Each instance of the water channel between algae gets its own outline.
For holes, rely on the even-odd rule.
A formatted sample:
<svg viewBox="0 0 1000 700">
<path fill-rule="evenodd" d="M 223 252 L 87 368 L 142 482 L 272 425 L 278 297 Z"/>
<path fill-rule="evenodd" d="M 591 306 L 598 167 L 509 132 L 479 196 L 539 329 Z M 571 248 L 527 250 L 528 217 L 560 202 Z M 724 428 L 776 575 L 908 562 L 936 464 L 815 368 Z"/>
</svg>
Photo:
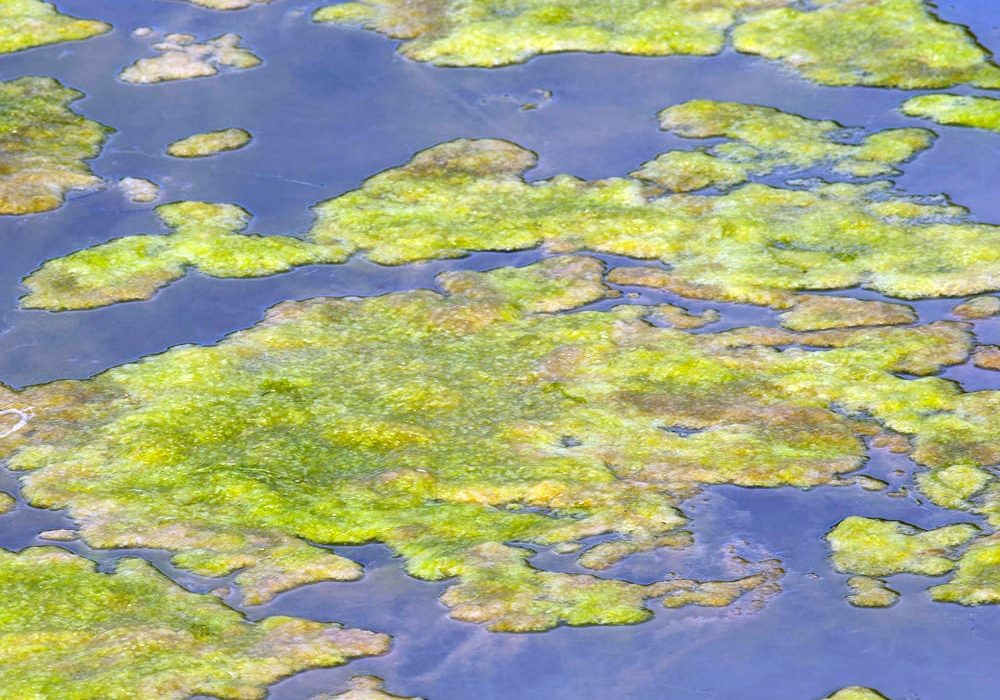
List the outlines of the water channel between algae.
<svg viewBox="0 0 1000 700">
<path fill-rule="evenodd" d="M 962 395 L 943 380 L 915 376 L 965 359 L 971 347 L 965 326 L 942 324 L 908 327 L 915 317 L 942 316 L 955 300 L 891 305 L 877 294 L 851 291 L 874 324 L 899 323 L 899 328 L 820 331 L 845 311 L 828 294 L 797 300 L 780 320 L 790 329 L 717 333 L 742 318 L 777 319 L 773 312 L 714 301 L 690 301 L 648 283 L 665 270 L 635 272 L 629 260 L 568 257 L 515 271 L 447 274 L 436 281 L 449 296 L 410 291 L 384 298 L 283 305 L 263 325 L 212 348 L 179 350 L 81 382 L 28 388 L 11 400 L 19 413 L 4 414 L 5 449 L 17 449 L 12 466 L 29 466 L 25 495 L 37 505 L 68 505 L 91 545 L 167 546 L 180 554 L 166 570 L 181 581 L 234 587 L 225 600 L 240 608 L 308 577 L 353 578 L 366 554 L 310 544 L 387 540 L 405 559 L 368 565 L 369 579 L 299 587 L 248 609 L 252 619 L 285 613 L 393 633 L 395 646 L 385 661 L 354 662 L 341 671 L 310 672 L 275 685 L 274 697 L 331 696 L 347 687 L 347 677 L 370 671 L 386 677 L 389 693 L 448 698 L 508 690 L 514 667 L 529 697 L 565 693 L 574 683 L 543 664 L 572 658 L 584 683 L 596 669 L 625 696 L 644 697 L 670 685 L 680 697 L 699 697 L 719 654 L 753 657 L 751 649 L 787 647 L 794 639 L 836 638 L 835 620 L 886 632 L 912 655 L 905 630 L 924 618 L 966 643 L 967 657 L 946 659 L 974 667 L 980 635 L 958 631 L 953 605 L 925 609 L 924 589 L 945 580 L 891 578 L 901 602 L 883 611 L 856 610 L 844 603 L 846 575 L 831 575 L 824 535 L 848 515 L 911 523 L 930 533 L 957 522 L 976 522 L 977 545 L 959 565 L 953 596 L 982 595 L 982 565 L 990 553 L 988 521 L 950 509 L 968 507 L 990 516 L 991 488 L 979 465 L 991 465 L 989 395 Z M 143 309 L 180 330 L 179 341 L 249 325 L 266 299 L 330 294 L 330 289 L 381 291 L 434 285 L 434 271 L 536 261 L 543 253 L 535 251 L 387 269 L 359 261 L 250 282 L 185 279 L 148 302 L 75 315 L 16 312 L 8 343 L 30 329 L 92 323 L 80 351 L 107 367 L 115 353 L 85 347 L 101 325 Z M 896 697 L 941 686 L 925 668 L 911 685 L 847 644 L 838 662 L 808 679 L 783 678 L 794 697 L 879 697 L 859 688 L 835 691 L 858 681 Z M 647 615 L 633 602 L 654 594 L 668 604 L 724 602 L 729 594 L 746 593 L 748 606 L 674 609 L 639 627 L 556 630 L 519 639 L 444 619 L 434 600 L 438 595 L 461 617 L 515 630 L 548 625 L 547 620 L 616 622 Z M 221 287 L 268 290 L 265 296 L 229 297 L 249 320 L 210 319 L 176 305 L 195 290 Z M 411 152 L 455 136 L 497 136 L 532 148 L 530 127 L 500 114 L 499 124 L 409 141 Z M 473 409 L 495 433 L 468 433 L 492 448 L 477 452 L 434 436 L 456 434 L 449 422 Z M 273 455 L 298 453 L 311 484 L 334 478 L 340 507 L 321 490 L 304 493 L 286 466 L 275 471 Z M 879 436 L 872 417 L 917 438 L 914 459 L 935 468 L 913 483 L 899 437 Z M 836 476 L 860 464 L 866 451 L 873 456 L 866 472 L 890 485 L 870 493 Z M 265 216 L 261 231 L 303 230 L 301 225 L 274 225 L 270 204 L 236 192 L 224 198 Z M 13 276 L 86 245 L 51 242 L 25 243 L 39 252 Z M 157 230 L 152 218 L 108 213 L 118 235 Z M 147 498 L 134 499 L 128 462 L 173 465 L 143 476 Z M 843 567 L 854 575 L 889 576 L 909 565 L 873 567 L 864 552 Z M 332 451 L 362 460 L 338 476 L 309 461 Z M 198 466 L 198 455 L 226 469 L 188 484 L 182 465 Z M 660 144 L 596 177 L 622 174 L 666 150 Z M 406 161 L 409 153 L 359 167 L 348 183 Z M 469 472 L 470 454 L 502 469 L 502 483 L 481 483 L 484 465 Z M 398 563 L 430 579 L 455 571 L 459 579 L 426 585 L 398 576 Z M 219 128 L 217 118 L 154 140 L 152 151 L 189 133 Z M 619 529 L 572 552 L 571 541 L 609 523 Z M 151 175 L 170 191 L 170 180 L 145 171 L 108 172 L 104 157 L 95 166 L 99 176 Z M 238 30 L 266 61 L 271 58 L 251 22 Z M 717 439 L 752 456 L 739 462 L 718 459 Z M 255 506 L 240 513 L 197 505 L 231 502 L 234 494 Z M 168 29 L 216 37 L 231 28 L 209 24 Z M 44 376 L 47 359 L 39 357 L 9 376 Z M 635 115 L 684 102 L 684 96 L 659 96 Z M 270 131 L 235 114 L 226 119 L 265 139 Z M 110 555 L 79 542 L 59 545 L 100 560 Z M 597 488 L 606 472 L 641 488 Z M 242 566 L 224 579 L 190 577 L 174 564 L 212 575 Z M 994 320 L 974 319 L 980 342 L 989 342 Z M 806 611 L 817 624 L 780 639 Z M 763 698 L 769 672 L 744 673 Z M 963 553 L 933 553 L 937 574 Z M 709 404 L 676 401 L 701 391 L 717 394 Z M 379 378 L 355 351 L 360 346 L 385 373 Z M 497 356 L 510 360 L 511 377 L 492 371 Z M 312 333 L 325 341 L 328 358 L 309 349 Z M 957 193 L 935 182 L 906 191 Z M 867 393 L 855 385 L 861 372 L 878 380 Z M 697 486 L 717 482 L 777 487 L 751 491 L 732 486 Z M 600 278 L 611 267 L 625 268 L 606 279 L 620 284 L 605 289 Z M 7 519 L 39 512 L 20 502 Z M 392 507 L 362 519 L 367 502 Z M 232 435 L 259 449 L 231 451 Z M 645 314 L 657 324 L 692 327 L 694 333 L 647 325 Z M 322 192 L 301 190 L 304 205 L 322 199 Z M 810 113 L 856 123 L 835 109 Z M 734 513 L 753 513 L 755 526 L 731 520 Z M 327 313 L 345 313 L 343 325 L 329 326 Z M 968 615 L 991 620 L 991 608 L 975 608 Z M 486 649 L 490 667 L 468 662 Z M 259 146 L 225 158 L 255 158 Z M 805 495 L 779 484 L 814 485 Z M 802 525 L 792 537 L 782 533 L 790 520 Z M 427 375 L 449 388 L 427 391 Z M 905 525 L 893 531 L 904 539 L 918 532 Z M 341 36 L 366 41 L 317 27 L 315 36 Z M 524 362 L 544 374 L 517 374 Z M 400 604 L 413 619 L 393 620 Z M 772 102 L 729 93 L 743 103 Z M 762 512 L 783 514 L 771 527 Z M 121 127 L 87 108 L 86 116 Z M 545 573 L 523 566 L 528 555 Z M 243 373 L 268 386 L 243 384 Z M 917 505 L 922 491 L 937 504 Z M 678 528 L 694 529 L 694 546 Z M 745 583 L 701 586 L 699 580 Z M 339 371 L 327 380 L 324 361 Z M 880 459 L 897 466 L 882 473 Z"/>
</svg>

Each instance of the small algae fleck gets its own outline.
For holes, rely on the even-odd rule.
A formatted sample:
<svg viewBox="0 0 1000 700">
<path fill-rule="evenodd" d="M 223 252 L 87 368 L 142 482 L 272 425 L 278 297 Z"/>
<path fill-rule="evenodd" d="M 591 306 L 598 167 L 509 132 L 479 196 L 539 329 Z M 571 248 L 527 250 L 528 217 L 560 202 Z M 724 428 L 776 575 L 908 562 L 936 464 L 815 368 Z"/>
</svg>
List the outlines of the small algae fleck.
<svg viewBox="0 0 1000 700">
<path fill-rule="evenodd" d="M 815 0 L 756 14 L 734 30 L 732 40 L 735 50 L 779 60 L 813 81 L 829 85 L 866 85 L 909 89 L 945 87 L 965 83 L 991 89 L 1000 87 L 1000 71 L 990 56 L 964 27 L 939 20 L 923 0 Z"/>
<path fill-rule="evenodd" d="M 188 34 L 170 34 L 152 47 L 160 53 L 157 57 L 140 59 L 123 70 L 120 75 L 121 79 L 129 83 L 145 84 L 213 76 L 219 74 L 220 68 L 245 69 L 256 67 L 263 62 L 249 50 L 241 46 L 241 37 L 235 34 L 225 34 L 199 44 L 196 36 Z"/>
<path fill-rule="evenodd" d="M 904 103 L 901 108 L 905 115 L 927 118 L 941 124 L 971 127 L 1000 132 L 1000 100 L 988 97 L 942 94 L 930 94 L 912 98 Z"/>
<path fill-rule="evenodd" d="M 85 161 L 97 155 L 110 129 L 73 111 L 68 105 L 84 96 L 79 92 L 64 87 L 52 78 L 28 77 L 0 83 L 0 214 L 28 214 L 55 209 L 63 202 L 66 191 L 95 188 L 101 181 L 90 170 Z"/>
<path fill-rule="evenodd" d="M 120 189 L 125 196 L 132 201 L 138 203 L 146 203 L 154 201 L 159 197 L 160 189 L 157 184 L 144 178 L 126 177 L 119 180 L 118 184 Z"/>
<path fill-rule="evenodd" d="M 989 318 L 1000 314 L 1000 297 L 990 295 L 972 298 L 957 305 L 951 311 L 956 317 L 967 319 L 980 319 Z"/>
<path fill-rule="evenodd" d="M 282 677 L 305 669 L 341 665 L 353 657 L 377 655 L 388 651 L 389 639 L 385 635 L 290 617 L 269 617 L 253 624 L 212 596 L 193 594 L 176 585 L 143 560 L 122 559 L 113 574 L 98 573 L 92 562 L 54 547 L 38 547 L 15 553 L 0 550 L 0 594 L 5 602 L 0 617 L 0 673 L 4 677 L 0 698 L 15 700 L 44 697 L 128 699 L 137 697 L 179 699 L 205 694 L 227 700 L 264 699 L 267 686 Z"/>
<path fill-rule="evenodd" d="M 1000 370 L 1000 346 L 992 345 L 983 345 L 975 348 L 972 357 L 972 361 L 975 366 L 983 369 L 994 370 Z"/>
<path fill-rule="evenodd" d="M 238 128 L 229 128 L 227 129 L 196 134 L 176 141 L 170 144 L 166 151 L 168 155 L 181 158 L 193 158 L 210 156 L 227 151 L 237 150 L 249 144 L 252 137 L 248 131 Z"/>
<path fill-rule="evenodd" d="M 866 576 L 853 576 L 846 581 L 850 592 L 847 597 L 848 602 L 855 607 L 876 608 L 890 607 L 898 601 L 900 593 L 888 587 L 884 581 L 880 579 Z"/>
<path fill-rule="evenodd" d="M 324 694 L 315 696 L 310 700 L 423 700 L 416 697 L 395 695 L 385 690 L 383 679 L 370 675 L 359 675 L 351 678 L 348 684 L 348 689 L 343 692 L 334 694 Z"/>
<path fill-rule="evenodd" d="M 38 533 L 38 538 L 43 540 L 52 541 L 72 541 L 78 539 L 79 535 L 78 531 L 67 529 L 56 529 L 54 530 L 46 530 Z"/>
<path fill-rule="evenodd" d="M 631 624 L 648 618 L 647 599 L 729 593 L 758 583 L 761 596 L 774 587 L 767 576 L 724 587 L 693 583 L 680 593 L 670 579 L 644 585 L 588 575 L 537 570 L 517 542 L 556 547 L 599 535 L 628 542 L 615 556 L 682 544 L 685 520 L 678 507 L 704 484 L 807 487 L 830 483 L 863 464 L 866 438 L 890 429 L 911 437 L 914 458 L 932 468 L 969 460 L 997 461 L 997 412 L 985 410 L 982 394 L 964 394 L 952 383 L 938 378 L 904 379 L 897 373 L 930 374 L 967 357 L 972 341 L 961 324 L 842 329 L 801 334 L 781 329 L 739 329 L 713 334 L 693 334 L 647 323 L 648 307 L 566 312 L 608 294 L 597 259 L 566 255 L 521 268 L 442 274 L 443 293 L 424 290 L 363 299 L 321 299 L 280 304 L 257 326 L 209 347 L 183 347 L 80 381 L 63 381 L 0 394 L 3 404 L 34 407 L 32 421 L 0 442 L 10 468 L 23 471 L 24 496 L 34 507 L 65 508 L 94 547 L 154 547 L 173 551 L 175 564 L 205 576 L 230 574 L 250 605 L 308 581 L 357 579 L 361 567 L 317 545 L 383 542 L 401 555 L 410 574 L 427 580 L 455 579 L 442 598 L 455 617 L 507 631 L 542 630 L 558 624 Z M 236 207 L 214 209 L 225 232 L 245 219 Z"/>
<path fill-rule="evenodd" d="M 0 492 L 0 515 L 2 515 L 10 512 L 16 507 L 16 501 L 13 496 L 5 492 Z"/>
<path fill-rule="evenodd" d="M 824 698 L 824 700 L 889 700 L 886 696 L 870 688 L 859 686 L 850 686 L 839 690 Z"/>
<path fill-rule="evenodd" d="M 944 22 L 934 16 L 922 0 L 817 0 L 807 3 L 790 0 L 619 0 L 615 2 L 554 0 L 506 0 L 500 3 L 487 0 L 361 0 L 322 7 L 313 14 L 317 22 L 358 25 L 403 41 L 399 51 L 409 58 L 445 66 L 498 66 L 521 62 L 537 55 L 566 51 L 612 52 L 636 55 L 711 55 L 722 51 L 730 31 L 735 50 L 778 60 L 812 80 L 829 85 L 871 85 L 906 88 L 934 88 L 969 82 L 985 89 L 1000 86 L 1000 71 L 964 27 Z"/>
<path fill-rule="evenodd" d="M 235 205 L 200 202 L 180 202 L 160 206 L 156 210 L 162 221 L 176 232 L 164 235 L 138 235 L 121 238 L 46 263 L 24 281 L 30 293 L 21 300 L 25 308 L 44 308 L 53 310 L 90 308 L 116 302 L 150 298 L 158 289 L 184 276 L 188 268 L 195 268 L 207 275 L 218 277 L 246 277 L 268 275 L 287 270 L 296 265 L 343 261 L 347 256 L 342 246 L 314 244 L 286 236 L 260 236 L 242 233 L 250 218 L 246 211 Z"/>
<path fill-rule="evenodd" d="M 840 571 L 874 577 L 878 577 L 902 573 L 910 573 L 935 576 L 949 572 L 954 566 L 954 560 L 947 555 L 979 534 L 979 527 L 966 523 L 925 530 L 900 522 L 854 516 L 850 516 L 839 523 L 826 537 L 831 547 L 833 564 Z"/>
<path fill-rule="evenodd" d="M 917 321 L 916 314 L 911 307 L 900 304 L 835 296 L 815 295 L 797 295 L 792 298 L 793 307 L 778 316 L 782 325 L 793 330 L 804 331 L 846 327 L 907 324 Z"/>
<path fill-rule="evenodd" d="M 234 10 L 245 9 L 257 5 L 268 4 L 272 0 L 187 0 L 190 2 L 197 5 L 211 9 L 220 10 Z"/>
<path fill-rule="evenodd" d="M 111 29 L 110 25 L 100 21 L 81 19 L 61 14 L 53 4 L 39 0 L 4 0 L 0 5 L 0 54 L 12 52 L 38 46 L 69 41 L 81 40 L 105 33 Z"/>
</svg>

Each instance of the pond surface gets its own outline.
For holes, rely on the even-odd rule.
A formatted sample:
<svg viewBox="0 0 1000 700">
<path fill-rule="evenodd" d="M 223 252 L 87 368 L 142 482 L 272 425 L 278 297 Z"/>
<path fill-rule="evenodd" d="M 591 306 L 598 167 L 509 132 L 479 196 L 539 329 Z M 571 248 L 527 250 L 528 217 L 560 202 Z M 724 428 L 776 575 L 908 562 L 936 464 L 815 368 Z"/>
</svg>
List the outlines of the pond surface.
<svg viewBox="0 0 1000 700">
<path fill-rule="evenodd" d="M 263 233 L 301 233 L 311 223 L 310 205 L 359 186 L 366 177 L 407 161 L 414 152 L 455 137 L 495 137 L 514 141 L 540 154 L 532 180 L 566 172 L 586 178 L 622 175 L 669 148 L 691 145 L 659 130 L 654 114 L 665 106 L 697 97 L 766 104 L 794 113 L 877 129 L 924 124 L 895 111 L 911 93 L 884 89 L 819 87 L 765 61 L 728 51 L 719 57 L 638 58 L 613 55 L 555 54 L 503 69 L 441 69 L 404 60 L 394 53 L 395 43 L 373 33 L 316 25 L 306 19 L 317 3 L 283 0 L 241 13 L 213 12 L 172 0 L 61 0 L 62 11 L 112 22 L 115 31 L 87 42 L 46 47 L 0 58 L 0 79 L 48 74 L 88 95 L 75 109 L 117 130 L 92 169 L 110 182 L 126 176 L 150 178 L 163 186 L 163 200 L 196 199 L 238 203 L 256 215 L 250 230 Z M 634 556 L 605 574 L 645 583 L 677 568 L 705 578 L 724 573 L 705 566 L 726 543 L 742 538 L 785 563 L 784 592 L 759 612 L 657 608 L 654 620 L 632 627 L 561 628 L 540 634 L 500 634 L 450 619 L 438 597 L 445 586 L 408 578 L 388 550 L 378 545 L 337 549 L 367 566 L 361 582 L 312 584 L 280 595 L 271 604 L 245 609 L 250 618 L 284 613 L 381 631 L 395 639 L 392 653 L 334 669 L 306 672 L 277 683 L 268 697 L 292 700 L 330 691 L 358 672 L 380 675 L 393 692 L 441 700 L 509 698 L 670 698 L 674 700 L 807 700 L 847 685 L 870 685 L 895 700 L 995 700 L 1000 608 L 968 608 L 929 602 L 924 578 L 898 576 L 891 582 L 903 595 L 899 604 L 884 610 L 855 609 L 843 601 L 845 576 L 832 573 L 823 534 L 849 514 L 906 521 L 925 528 L 971 520 L 970 516 L 933 507 L 912 495 L 894 499 L 851 485 L 810 490 L 710 487 L 684 507 L 694 518 L 695 548 Z M 440 271 L 529 264 L 540 252 L 476 254 L 459 259 L 387 268 L 356 258 L 343 265 L 307 267 L 269 278 L 225 281 L 192 274 L 145 302 L 119 304 L 99 310 L 55 313 L 18 310 L 21 279 L 43 261 L 123 235 L 163 230 L 148 206 L 134 205 L 113 188 L 75 197 L 53 213 L 0 219 L 0 381 L 15 388 L 62 378 L 82 378 L 182 343 L 208 344 L 260 320 L 265 309 L 282 300 L 326 296 L 368 296 L 432 286 Z M 934 148 L 909 165 L 896 183 L 909 193 L 946 193 L 981 221 L 1000 222 L 995 180 L 999 136 L 985 131 L 934 126 L 940 137 Z M 137 87 L 114 79 L 120 68 L 149 53 L 149 41 L 129 34 L 138 26 L 209 36 L 236 31 L 265 62 L 263 67 L 210 79 Z M 190 133 L 239 126 L 255 135 L 250 147 L 212 159 L 187 161 L 164 156 L 165 145 Z M 941 17 L 970 25 L 984 46 L 1000 50 L 1000 7 L 991 0 L 952 0 L 939 3 Z M 37 532 L 72 525 L 63 514 L 21 506 L 0 528 L 0 546 L 18 549 L 40 542 Z M 72 542 L 63 546 L 101 561 L 138 553 L 191 590 L 205 591 L 220 584 L 174 570 L 161 551 L 100 552 Z M 773 312 L 745 305 L 685 302 L 690 309 L 719 308 L 723 318 L 705 331 L 745 325 L 775 325 Z M 864 473 L 907 486 L 914 466 L 907 458 L 874 449 Z M 965 364 L 943 373 L 970 391 L 1000 387 L 997 375 Z M 947 318 L 953 299 L 914 303 L 923 321 Z M 540 550 L 533 563 L 548 570 L 579 570 L 571 558 Z M 976 323 L 979 342 L 1000 343 L 1000 320 Z M 529 112 L 519 107 L 543 89 L 554 96 Z M 648 290 L 627 303 L 678 299 Z M 16 478 L 6 473 L 0 487 L 16 490 Z M 617 266 L 636 262 L 603 256 Z"/>
</svg>

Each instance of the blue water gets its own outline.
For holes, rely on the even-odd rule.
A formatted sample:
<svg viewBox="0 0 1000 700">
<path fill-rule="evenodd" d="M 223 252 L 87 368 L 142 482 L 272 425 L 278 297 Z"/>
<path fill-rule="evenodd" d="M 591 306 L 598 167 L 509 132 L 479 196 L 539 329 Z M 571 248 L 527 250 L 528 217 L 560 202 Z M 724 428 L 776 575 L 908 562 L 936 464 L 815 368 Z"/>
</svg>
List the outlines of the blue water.
<svg viewBox="0 0 1000 700">
<path fill-rule="evenodd" d="M 539 152 L 533 179 L 565 172 L 588 178 L 622 175 L 666 149 L 691 144 L 658 131 L 654 114 L 662 107 L 696 97 L 764 103 L 797 113 L 873 128 L 925 124 L 894 111 L 912 92 L 817 87 L 768 62 L 730 52 L 714 58 L 640 58 L 609 55 L 556 55 L 497 70 L 440 69 L 403 60 L 394 53 L 394 42 L 364 31 L 313 25 L 307 14 L 321 3 L 286 0 L 238 13 L 216 13 L 176 0 L 60 0 L 63 11 L 112 21 L 116 31 L 88 42 L 41 48 L 0 58 L 0 80 L 29 74 L 52 75 L 87 94 L 78 111 L 118 129 L 93 167 L 102 178 L 147 177 L 163 185 L 163 200 L 200 199 L 238 203 L 255 214 L 252 231 L 297 234 L 310 226 L 310 205 L 359 186 L 371 174 L 406 161 L 416 151 L 455 137 L 503 137 Z M 711 487 L 687 505 L 698 544 L 685 552 L 664 551 L 633 558 L 606 573 L 642 582 L 676 569 L 712 576 L 723 546 L 742 537 L 786 564 L 785 592 L 755 615 L 702 609 L 658 610 L 653 621 L 633 627 L 569 629 L 526 635 L 495 634 L 449 618 L 437 598 L 444 586 L 409 579 L 385 547 L 344 548 L 342 552 L 367 564 L 367 576 L 360 582 L 314 584 L 282 595 L 247 615 L 294 614 L 388 632 L 396 639 L 390 655 L 292 677 L 275 685 L 270 698 L 298 699 L 337 689 L 354 673 L 380 674 L 394 692 L 441 700 L 509 698 L 669 698 L 673 700 L 809 700 L 851 683 L 874 686 L 895 700 L 996 700 L 994 651 L 1000 644 L 1000 609 L 931 604 L 924 593 L 928 579 L 896 576 L 891 585 L 904 593 L 900 604 L 885 610 L 858 610 L 843 601 L 845 577 L 831 572 L 822 535 L 847 514 L 900 519 L 926 527 L 965 520 L 964 515 L 850 486 L 799 491 Z M 192 274 L 150 300 L 83 312 L 18 311 L 21 279 L 44 260 L 123 235 L 162 230 L 149 206 L 130 204 L 114 188 L 75 197 L 54 213 L 0 219 L 0 381 L 16 387 L 63 378 L 80 378 L 177 344 L 209 343 L 256 322 L 266 308 L 284 299 L 367 294 L 434 286 L 434 275 L 445 269 L 482 269 L 537 260 L 540 252 L 474 255 L 461 259 L 389 268 L 355 259 L 343 265 L 310 267 L 262 280 L 220 280 Z M 899 187 L 917 193 L 947 193 L 983 221 L 1000 222 L 1000 202 L 994 184 L 1000 135 L 937 126 L 941 139 L 898 178 Z M 120 68 L 150 53 L 150 40 L 129 35 L 138 26 L 210 36 L 234 30 L 266 61 L 263 67 L 215 78 L 136 87 L 114 79 Z M 251 147 L 210 160 L 183 161 L 163 156 L 165 144 L 193 132 L 239 125 L 255 134 Z M 0 544 L 14 549 L 38 543 L 38 531 L 73 525 L 63 514 L 23 506 L 0 522 Z M 941 17 L 971 25 L 984 46 L 1000 50 L 1000 7 L 992 0 L 939 2 Z M 161 551 L 98 552 L 77 542 L 61 545 L 111 566 L 119 555 L 143 555 L 183 585 L 201 592 L 225 583 L 178 572 Z M 750 324 L 774 324 L 773 313 L 756 307 L 685 302 L 691 309 L 719 308 L 723 319 L 705 331 Z M 905 486 L 913 469 L 907 459 L 875 451 L 864 471 Z M 993 374 L 964 365 L 943 372 L 968 390 L 1000 387 Z M 916 302 L 922 321 L 946 317 L 954 299 Z M 1000 320 L 974 324 L 981 342 L 1000 342 Z M 566 558 L 540 551 L 535 564 L 554 569 L 574 566 Z M 536 99 L 538 89 L 554 93 L 538 110 L 522 111 L 518 104 Z M 645 290 L 633 303 L 677 299 Z M 16 477 L 0 473 L 0 488 L 16 491 Z"/>
</svg>

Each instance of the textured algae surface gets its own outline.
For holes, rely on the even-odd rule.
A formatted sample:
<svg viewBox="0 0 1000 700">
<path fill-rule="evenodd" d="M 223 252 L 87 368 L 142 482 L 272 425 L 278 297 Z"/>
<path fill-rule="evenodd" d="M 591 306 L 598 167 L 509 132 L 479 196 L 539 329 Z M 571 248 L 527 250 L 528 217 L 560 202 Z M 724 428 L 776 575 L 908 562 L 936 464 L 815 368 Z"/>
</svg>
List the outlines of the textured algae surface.
<svg viewBox="0 0 1000 700">
<path fill-rule="evenodd" d="M 884 695 L 870 688 L 859 686 L 850 686 L 837 691 L 823 700 L 889 700 Z"/>
<path fill-rule="evenodd" d="M 361 568 L 317 545 L 384 542 L 404 557 L 410 574 L 432 580 L 458 577 L 443 597 L 455 617 L 502 630 L 542 630 L 558 624 L 617 624 L 644 621 L 650 597 L 701 605 L 721 594 L 774 585 L 778 576 L 766 562 L 742 575 L 772 574 L 727 586 L 669 579 L 645 585 L 581 574 L 538 571 L 530 566 L 531 552 L 509 542 L 561 545 L 603 533 L 621 544 L 579 561 L 603 569 L 630 553 L 675 545 L 685 518 L 677 507 L 703 484 L 807 487 L 831 483 L 863 463 L 866 437 L 886 436 L 885 430 L 912 436 L 914 458 L 929 467 L 998 461 L 993 393 L 962 394 L 952 383 L 931 377 L 913 381 L 896 374 L 928 374 L 967 358 L 972 343 L 962 325 L 953 323 L 810 332 L 750 328 L 700 336 L 643 321 L 655 306 L 563 313 L 608 295 L 598 260 L 564 255 L 525 268 L 443 274 L 439 279 L 445 295 L 424 290 L 370 299 L 323 299 L 278 305 L 259 326 L 211 347 L 182 348 L 81 381 L 58 382 L 3 395 L 11 409 L 35 412 L 28 424 L 0 442 L 12 468 L 24 471 L 25 498 L 38 507 L 68 508 L 88 542 L 97 547 L 145 546 L 173 550 L 175 564 L 206 576 L 233 573 L 248 603 L 264 602 L 280 591 L 314 580 L 357 578 Z"/>
<path fill-rule="evenodd" d="M 69 105 L 84 96 L 77 91 L 64 87 L 52 78 L 26 77 L 0 83 L 0 214 L 26 214 L 51 210 L 61 205 L 67 191 L 94 188 L 101 182 L 91 171 L 85 161 L 97 156 L 110 129 L 73 111 Z"/>
<path fill-rule="evenodd" d="M 348 684 L 348 689 L 340 693 L 316 695 L 310 700 L 423 700 L 416 697 L 395 695 L 385 689 L 383 680 L 377 676 L 365 675 L 359 675 L 351 678 Z"/>
<path fill-rule="evenodd" d="M 829 85 L 867 85 L 904 88 L 939 88 L 967 82 L 983 88 L 1000 88 L 1000 70 L 965 28 L 939 20 L 922 0 L 816 0 L 807 3 L 790 0 L 626 0 L 617 2 L 548 0 L 364 0 L 327 6 L 313 13 L 315 21 L 359 25 L 403 41 L 399 52 L 411 59 L 446 66 L 501 66 L 524 61 L 536 55 L 567 51 L 611 52 L 650 56 L 719 54 L 730 37 L 735 50 L 778 60 L 813 81 Z"/>
<path fill-rule="evenodd" d="M 932 530 L 923 530 L 904 523 L 854 516 L 850 516 L 838 524 L 827 536 L 832 552 L 832 560 L 838 570 L 868 576 L 878 577 L 902 573 L 910 573 L 934 576 L 946 573 L 954 568 L 954 560 L 947 555 L 958 547 L 966 543 L 979 533 L 979 528 L 971 524 L 959 524 L 946 526 Z"/>
<path fill-rule="evenodd" d="M 43 45 L 86 39 L 105 33 L 111 29 L 110 25 L 100 21 L 77 18 L 60 13 L 53 4 L 39 0 L 5 0 L 0 5 L 0 54 L 12 52 Z"/>
<path fill-rule="evenodd" d="M 261 65 L 261 59 L 242 45 L 242 38 L 236 34 L 228 33 L 200 43 L 194 34 L 170 34 L 152 46 L 159 54 L 151 58 L 143 58 L 123 69 L 119 76 L 123 81 L 138 84 L 150 84 L 215 76 L 222 70 L 245 70 Z"/>
<path fill-rule="evenodd" d="M 228 151 L 237 150 L 249 144 L 252 138 L 249 132 L 240 128 L 230 128 L 221 130 L 195 134 L 171 143 L 167 149 L 167 154 L 178 158 L 192 158 L 205 157 Z"/>
<path fill-rule="evenodd" d="M 970 127 L 1000 132 L 1000 100 L 987 97 L 940 94 L 930 94 L 912 98 L 904 103 L 901 108 L 905 115 L 927 118 L 940 124 Z"/>
<path fill-rule="evenodd" d="M 386 653 L 390 641 L 385 635 L 290 617 L 270 617 L 253 624 L 212 596 L 193 594 L 177 586 L 142 559 L 121 559 L 114 574 L 97 573 L 92 562 L 54 547 L 38 547 L 16 553 L 0 550 L 0 594 L 5 602 L 0 617 L 0 672 L 4 676 L 0 697 L 15 700 L 44 697 L 125 699 L 138 697 L 185 698 L 200 694 L 228 700 L 250 700 L 265 697 L 267 684 L 304 669 L 341 665 L 351 658 Z"/>
</svg>

